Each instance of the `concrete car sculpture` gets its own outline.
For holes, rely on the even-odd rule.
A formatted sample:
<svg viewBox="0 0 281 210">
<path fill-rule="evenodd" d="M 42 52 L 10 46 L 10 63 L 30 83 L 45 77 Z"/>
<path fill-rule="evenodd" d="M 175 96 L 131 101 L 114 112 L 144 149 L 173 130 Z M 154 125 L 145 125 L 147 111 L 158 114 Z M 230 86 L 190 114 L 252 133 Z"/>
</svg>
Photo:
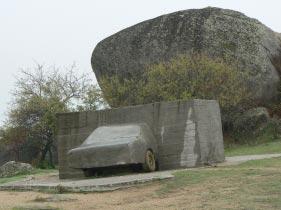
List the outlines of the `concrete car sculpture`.
<svg viewBox="0 0 281 210">
<path fill-rule="evenodd" d="M 122 125 L 118 125 L 102 126 L 95 129 L 83 143 L 79 147 L 72 149 L 68 152 L 68 160 L 71 168 L 86 170 L 95 168 L 125 165 L 136 164 L 141 165 L 144 170 L 148 172 L 155 171 L 157 166 L 157 157 L 158 149 L 156 140 L 147 124 L 124 124 Z"/>
</svg>

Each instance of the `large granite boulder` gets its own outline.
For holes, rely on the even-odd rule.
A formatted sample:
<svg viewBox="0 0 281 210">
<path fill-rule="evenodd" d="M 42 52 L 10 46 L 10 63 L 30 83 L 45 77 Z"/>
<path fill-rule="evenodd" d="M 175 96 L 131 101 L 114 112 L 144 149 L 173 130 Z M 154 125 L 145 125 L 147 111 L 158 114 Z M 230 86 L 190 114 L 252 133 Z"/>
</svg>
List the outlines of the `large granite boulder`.
<svg viewBox="0 0 281 210">
<path fill-rule="evenodd" d="M 0 178 L 10 177 L 18 175 L 29 174 L 33 171 L 33 167 L 30 164 L 17 162 L 13 161 L 9 161 L 0 167 Z"/>
<path fill-rule="evenodd" d="M 98 80 L 103 76 L 110 76 L 116 74 L 127 77 L 133 74 L 136 75 L 143 72 L 146 65 L 152 64 L 161 61 L 165 61 L 180 54 L 186 54 L 194 52 L 203 53 L 212 56 L 224 58 L 229 58 L 237 62 L 238 68 L 242 71 L 248 71 L 250 76 L 247 80 L 248 84 L 252 88 L 256 98 L 265 101 L 272 99 L 276 94 L 277 85 L 279 81 L 279 76 L 278 72 L 281 72 L 281 36 L 264 25 L 257 20 L 250 18 L 239 12 L 224 9 L 207 7 L 203 9 L 196 9 L 181 11 L 161 16 L 138 24 L 123 30 L 101 41 L 96 47 L 92 55 L 92 67 Z"/>
</svg>

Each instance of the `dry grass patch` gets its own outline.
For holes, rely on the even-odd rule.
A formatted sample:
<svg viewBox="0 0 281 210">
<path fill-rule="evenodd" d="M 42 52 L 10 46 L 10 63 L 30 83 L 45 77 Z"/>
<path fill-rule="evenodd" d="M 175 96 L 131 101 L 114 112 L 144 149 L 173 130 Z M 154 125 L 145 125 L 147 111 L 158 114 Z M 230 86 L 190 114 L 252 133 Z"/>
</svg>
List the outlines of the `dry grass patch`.
<svg viewBox="0 0 281 210">
<path fill-rule="evenodd" d="M 203 210 L 216 209 L 263 209 L 267 209 L 271 210 L 276 209 L 281 209 L 281 158 L 273 158 L 270 159 L 250 161 L 236 166 L 183 170 L 175 173 L 175 179 L 168 181 L 161 181 L 131 188 L 111 192 L 79 194 L 65 194 L 73 201 L 62 200 L 59 202 L 47 198 L 58 195 L 53 195 L 36 192 L 0 192 L 0 209 L 8 210 L 16 206 L 36 206 L 40 204 L 35 201 L 47 201 L 41 205 L 64 210 L 91 209 L 107 209 L 122 210 L 145 209 L 172 209 L 197 209 Z"/>
</svg>

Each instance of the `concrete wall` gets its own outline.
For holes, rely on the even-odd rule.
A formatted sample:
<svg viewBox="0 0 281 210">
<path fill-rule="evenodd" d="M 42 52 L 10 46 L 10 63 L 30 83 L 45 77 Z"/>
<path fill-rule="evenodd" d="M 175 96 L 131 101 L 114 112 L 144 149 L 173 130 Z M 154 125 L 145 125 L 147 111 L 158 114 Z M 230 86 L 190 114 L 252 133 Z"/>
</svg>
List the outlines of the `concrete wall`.
<svg viewBox="0 0 281 210">
<path fill-rule="evenodd" d="M 58 114 L 58 133 L 57 137 L 58 143 L 59 165 L 60 178 L 76 178 L 84 176 L 81 170 L 77 170 L 69 168 L 66 154 L 68 150 L 78 146 L 83 142 L 94 129 L 102 125 L 118 124 L 123 123 L 147 123 L 151 128 L 158 142 L 159 158 L 159 170 L 190 167 L 194 167 L 211 162 L 220 162 L 224 161 L 224 152 L 220 111 L 218 103 L 212 100 L 191 100 L 189 101 L 183 101 L 165 102 L 150 104 L 134 106 L 108 110 L 73 113 Z"/>
</svg>

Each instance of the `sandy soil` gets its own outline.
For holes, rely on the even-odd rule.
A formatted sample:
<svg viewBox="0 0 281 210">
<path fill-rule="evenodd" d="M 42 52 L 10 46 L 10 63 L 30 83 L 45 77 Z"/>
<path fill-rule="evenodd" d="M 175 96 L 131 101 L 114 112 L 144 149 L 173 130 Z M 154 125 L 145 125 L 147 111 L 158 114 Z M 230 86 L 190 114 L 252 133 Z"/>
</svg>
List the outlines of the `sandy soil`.
<svg viewBox="0 0 281 210">
<path fill-rule="evenodd" d="M 236 209 L 234 206 L 230 206 L 226 203 L 222 203 L 217 198 L 210 202 L 210 199 L 206 199 L 209 195 L 209 191 L 205 190 L 207 186 L 200 186 L 196 185 L 170 193 L 162 195 L 156 192 L 160 187 L 160 183 L 156 183 L 152 184 L 147 184 L 142 186 L 110 192 L 82 194 L 66 194 L 60 195 L 35 192 L 0 192 L 0 210 L 6 210 L 11 209 L 14 207 L 54 207 L 65 210 L 72 210 L 105 209 L 123 210 L 138 209 L 217 209 L 222 206 Z M 216 187 L 217 188 L 220 183 L 209 183 L 208 188 Z M 231 189 L 224 188 L 225 192 L 232 191 Z M 42 200 L 46 200 L 51 198 L 51 201 L 46 202 L 42 202 Z M 57 197 L 57 200 L 53 199 Z"/>
<path fill-rule="evenodd" d="M 12 209 L 15 207 L 31 207 L 29 208 L 19 208 L 16 210 L 27 209 L 44 209 L 43 207 L 52 207 L 64 210 L 112 209 L 117 210 L 144 209 L 202 209 L 241 209 L 241 202 L 247 201 L 240 198 L 239 194 L 241 186 L 251 183 L 261 183 L 262 180 L 274 179 L 279 178 L 279 168 L 268 168 L 268 167 L 262 170 L 270 170 L 267 174 L 262 176 L 259 174 L 252 176 L 250 181 L 244 182 L 240 181 L 239 177 L 234 180 L 230 177 L 229 179 L 219 179 L 190 185 L 184 188 L 177 189 L 169 193 L 159 194 L 159 189 L 163 187 L 163 183 L 159 182 L 149 183 L 125 189 L 110 192 L 81 194 L 76 193 L 66 194 L 57 194 L 34 192 L 14 192 L 0 191 L 0 210 L 7 210 Z M 42 180 L 50 178 L 56 179 L 56 174 L 40 177 Z M 276 209 L 265 205 L 264 208 L 255 208 L 258 209 Z M 243 196 L 245 195 L 250 196 L 249 192 L 244 192 Z M 255 195 L 255 192 L 250 192 L 254 195 Z M 259 207 L 263 206 L 259 203 Z"/>
</svg>

